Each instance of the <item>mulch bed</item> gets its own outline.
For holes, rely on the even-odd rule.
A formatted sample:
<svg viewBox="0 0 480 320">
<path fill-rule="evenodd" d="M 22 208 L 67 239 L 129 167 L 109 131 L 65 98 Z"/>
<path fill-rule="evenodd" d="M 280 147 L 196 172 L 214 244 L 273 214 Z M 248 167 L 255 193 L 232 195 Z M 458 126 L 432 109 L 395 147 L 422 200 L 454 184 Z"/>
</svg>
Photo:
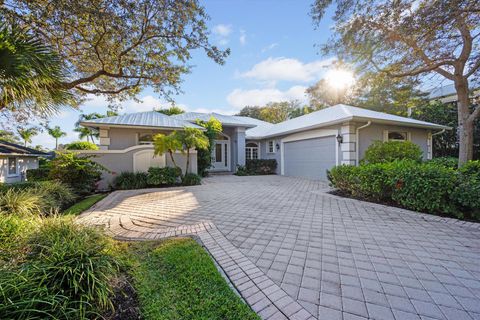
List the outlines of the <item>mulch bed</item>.
<svg viewBox="0 0 480 320">
<path fill-rule="evenodd" d="M 115 280 L 114 286 L 114 297 L 112 298 L 112 302 L 115 310 L 109 314 L 105 315 L 105 319 L 112 320 L 138 320 L 142 319 L 140 311 L 138 297 L 134 288 L 131 283 L 131 279 L 126 275 L 122 275 Z"/>
</svg>

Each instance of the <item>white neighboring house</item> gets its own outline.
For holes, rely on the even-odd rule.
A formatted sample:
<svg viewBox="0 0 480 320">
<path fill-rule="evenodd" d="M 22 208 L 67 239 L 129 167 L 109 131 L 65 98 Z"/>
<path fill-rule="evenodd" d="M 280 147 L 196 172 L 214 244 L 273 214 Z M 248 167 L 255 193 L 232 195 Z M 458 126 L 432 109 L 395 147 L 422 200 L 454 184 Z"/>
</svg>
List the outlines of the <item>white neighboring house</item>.
<svg viewBox="0 0 480 320">
<path fill-rule="evenodd" d="M 0 141 L 0 183 L 11 183 L 25 181 L 26 179 L 26 170 L 31 169 L 35 169 L 39 167 L 38 157 L 44 157 L 49 155 L 37 150 L 1 140 Z"/>
</svg>

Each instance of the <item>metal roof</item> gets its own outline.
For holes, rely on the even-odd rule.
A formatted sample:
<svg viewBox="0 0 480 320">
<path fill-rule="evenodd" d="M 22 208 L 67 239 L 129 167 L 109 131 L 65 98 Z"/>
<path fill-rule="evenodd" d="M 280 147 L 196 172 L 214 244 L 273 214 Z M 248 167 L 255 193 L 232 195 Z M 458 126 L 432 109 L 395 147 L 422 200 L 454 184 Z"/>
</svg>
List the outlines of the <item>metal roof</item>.
<svg viewBox="0 0 480 320">
<path fill-rule="evenodd" d="M 30 148 L 26 147 L 16 144 L 1 140 L 0 141 L 0 154 L 3 155 L 13 155 L 34 156 L 47 156 L 47 153 Z"/>
<path fill-rule="evenodd" d="M 292 119 L 270 126 L 263 126 L 256 128 L 247 130 L 246 133 L 247 138 L 256 139 L 266 138 L 296 132 L 303 131 L 308 129 L 317 128 L 340 123 L 347 121 L 371 121 L 375 123 L 381 123 L 431 129 L 452 129 L 448 127 L 418 120 L 360 108 L 347 105 L 340 104 L 314 112 Z"/>
<path fill-rule="evenodd" d="M 81 125 L 87 126 L 100 125 L 110 126 L 108 125 L 119 126 L 137 126 L 148 127 L 171 128 L 176 129 L 186 127 L 192 127 L 200 129 L 204 129 L 203 128 L 190 122 L 179 119 L 154 111 L 149 111 L 147 112 L 142 112 L 122 115 L 102 118 L 82 121 Z"/>
<path fill-rule="evenodd" d="M 224 126 L 236 126 L 250 128 L 257 126 L 259 120 L 241 116 L 224 115 L 217 113 L 211 113 L 189 112 L 171 116 L 174 118 L 192 122 L 197 120 L 206 121 L 213 117 L 220 121 Z"/>
</svg>

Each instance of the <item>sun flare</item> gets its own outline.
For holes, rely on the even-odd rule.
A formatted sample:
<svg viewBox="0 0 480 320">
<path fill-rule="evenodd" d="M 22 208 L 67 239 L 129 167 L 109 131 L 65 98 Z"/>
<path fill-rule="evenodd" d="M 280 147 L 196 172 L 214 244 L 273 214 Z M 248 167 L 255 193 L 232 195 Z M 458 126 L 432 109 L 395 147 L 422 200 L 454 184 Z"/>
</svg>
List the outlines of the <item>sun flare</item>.
<svg viewBox="0 0 480 320">
<path fill-rule="evenodd" d="M 339 69 L 333 69 L 327 72 L 326 77 L 325 77 L 328 84 L 333 88 L 338 90 L 345 89 L 353 85 L 355 81 L 355 79 L 353 73 L 347 70 Z"/>
</svg>

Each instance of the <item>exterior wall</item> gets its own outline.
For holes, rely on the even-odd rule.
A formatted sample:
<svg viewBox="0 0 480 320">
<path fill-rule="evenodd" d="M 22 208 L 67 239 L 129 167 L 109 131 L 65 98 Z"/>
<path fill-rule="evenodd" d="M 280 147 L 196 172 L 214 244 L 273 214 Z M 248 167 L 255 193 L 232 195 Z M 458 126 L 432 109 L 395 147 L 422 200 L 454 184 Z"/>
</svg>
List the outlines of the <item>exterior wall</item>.
<svg viewBox="0 0 480 320">
<path fill-rule="evenodd" d="M 411 141 L 419 146 L 423 153 L 424 159 L 427 159 L 429 152 L 429 142 L 428 142 L 430 131 L 426 129 L 416 128 L 397 126 L 377 124 L 372 123 L 371 125 L 359 131 L 359 155 L 360 161 L 364 157 L 366 149 L 375 141 L 384 141 L 384 130 L 395 131 L 400 131 L 409 133 Z"/>
<path fill-rule="evenodd" d="M 109 145 L 103 143 L 103 145 L 107 146 L 108 150 L 122 150 L 133 146 L 138 145 L 138 136 L 141 134 L 155 134 L 162 133 L 167 134 L 172 131 L 166 131 L 147 129 L 123 128 L 113 128 L 105 129 L 103 130 L 107 131 L 108 136 L 103 138 L 109 139 Z M 102 145 L 102 140 L 100 144 Z"/>
<path fill-rule="evenodd" d="M 9 183 L 20 182 L 24 180 L 26 174 L 26 170 L 30 169 L 34 169 L 38 168 L 38 157 L 28 157 L 16 156 L 17 160 L 17 174 L 9 176 L 8 173 L 8 156 L 0 156 L 0 182 L 5 183 Z"/>
<path fill-rule="evenodd" d="M 146 150 L 153 150 L 153 146 L 149 145 L 142 145 L 128 148 L 124 150 L 113 151 L 107 150 L 99 150 L 95 151 L 89 150 L 77 152 L 81 154 L 94 155 L 92 160 L 102 165 L 111 172 L 103 172 L 101 181 L 98 186 L 99 189 L 109 189 L 116 175 L 120 174 L 122 172 L 133 172 L 133 159 L 135 153 Z M 186 155 L 177 152 L 174 157 L 177 164 L 182 170 L 184 173 L 186 164 Z M 189 170 L 193 173 L 197 173 L 197 156 L 196 151 L 192 151 L 190 155 L 190 161 Z M 173 164 L 169 155 L 165 155 L 166 159 L 166 165 L 172 168 Z"/>
</svg>

